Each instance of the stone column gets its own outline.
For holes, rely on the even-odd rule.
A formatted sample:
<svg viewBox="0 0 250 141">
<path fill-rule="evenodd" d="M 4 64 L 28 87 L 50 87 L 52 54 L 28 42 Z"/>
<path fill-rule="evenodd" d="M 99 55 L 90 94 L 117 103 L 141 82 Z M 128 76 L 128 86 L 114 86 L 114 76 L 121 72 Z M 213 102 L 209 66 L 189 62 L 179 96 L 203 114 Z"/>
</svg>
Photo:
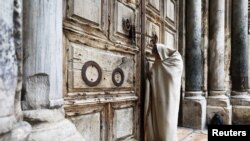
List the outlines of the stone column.
<svg viewBox="0 0 250 141">
<path fill-rule="evenodd" d="M 24 3 L 24 59 L 24 75 L 26 95 L 25 96 L 27 102 L 24 108 L 30 109 L 43 108 L 51 108 L 55 107 L 62 106 L 63 102 L 62 81 L 63 81 L 62 60 L 63 55 L 62 40 L 62 4 L 61 0 L 52 1 L 36 0 L 25 0 Z"/>
<path fill-rule="evenodd" d="M 1 8 L 0 9 L 0 141 L 24 141 L 30 132 L 32 127 L 26 122 L 21 121 L 20 98 L 20 93 L 17 93 L 16 90 L 20 90 L 20 83 L 19 78 L 21 77 L 20 74 L 21 69 L 18 67 L 20 64 L 21 58 L 18 53 L 21 47 L 22 49 L 22 41 L 21 37 L 22 29 L 22 17 L 21 19 L 22 11 L 22 2 L 19 0 L 11 0 L 7 1 L 0 1 Z"/>
<path fill-rule="evenodd" d="M 188 127 L 194 128 L 198 128 L 202 129 L 205 125 L 206 107 L 206 101 L 204 96 L 202 96 L 202 53 L 201 49 L 202 45 L 202 39 L 201 35 L 202 31 L 202 10 L 201 12 L 202 0 L 186 0 L 186 49 L 185 66 L 186 72 L 185 77 L 185 97 L 183 103 L 183 126 Z"/>
<path fill-rule="evenodd" d="M 232 33 L 231 50 L 231 77 L 232 85 L 231 102 L 233 106 L 232 117 L 233 124 L 250 124 L 250 111 L 250 98 L 248 94 L 247 96 L 248 82 L 248 0 L 232 0 L 232 25 L 231 29 Z"/>
<path fill-rule="evenodd" d="M 32 132 L 29 136 L 28 141 L 34 140 L 39 141 L 52 141 L 56 139 L 61 141 L 68 140 L 76 140 L 82 141 L 83 137 L 77 132 L 75 126 L 68 120 L 64 119 L 63 100 L 63 47 L 62 36 L 63 38 L 62 29 L 62 4 L 63 6 L 62 0 L 24 0 L 24 48 L 24 100 L 22 104 L 24 111 L 24 119 L 28 121 L 32 124 Z"/>
<path fill-rule="evenodd" d="M 14 112 L 14 101 L 15 93 L 17 82 L 17 64 L 15 52 L 14 39 L 13 33 L 14 33 L 13 13 L 14 5 L 14 0 L 11 0 L 7 1 L 0 1 L 1 8 L 0 9 L 0 63 L 0 115 L 0 135 L 9 131 L 12 129 L 16 121 L 14 120 L 16 120 Z"/>
<path fill-rule="evenodd" d="M 248 52 L 250 52 L 250 34 L 248 34 Z M 248 77 L 248 94 L 250 94 L 250 77 Z M 248 69 L 248 76 L 250 76 L 250 69 Z M 248 65 L 250 68 L 250 61 L 248 61 Z M 250 55 L 248 55 L 248 60 L 250 60 Z M 248 26 L 250 27 L 250 21 Z M 248 29 L 248 32 L 250 32 L 250 29 Z M 250 16 L 250 13 L 249 14 Z"/>
<path fill-rule="evenodd" d="M 210 0 L 209 7 L 209 60 L 208 83 L 208 88 L 209 90 L 207 102 L 208 103 L 207 110 L 207 119 L 208 125 L 216 112 L 218 114 L 223 117 L 224 124 L 231 124 L 231 112 L 232 108 L 230 104 L 229 99 L 226 95 L 225 86 L 225 80 L 224 59 L 225 37 L 225 0 Z"/>
</svg>

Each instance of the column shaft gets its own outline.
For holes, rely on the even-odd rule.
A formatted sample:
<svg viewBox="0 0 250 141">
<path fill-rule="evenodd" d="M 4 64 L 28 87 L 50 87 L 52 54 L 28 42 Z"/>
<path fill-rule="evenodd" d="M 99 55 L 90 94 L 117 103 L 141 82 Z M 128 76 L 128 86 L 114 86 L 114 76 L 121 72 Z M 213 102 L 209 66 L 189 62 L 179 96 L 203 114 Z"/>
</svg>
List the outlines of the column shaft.
<svg viewBox="0 0 250 141">
<path fill-rule="evenodd" d="M 232 25 L 231 29 L 232 33 L 231 46 L 231 77 L 232 85 L 231 102 L 233 106 L 232 113 L 232 120 L 233 124 L 250 124 L 250 97 L 247 93 L 248 87 L 248 0 L 232 0 Z"/>
<path fill-rule="evenodd" d="M 225 75 L 224 70 L 224 48 L 225 36 L 224 32 L 225 26 L 225 0 L 210 0 L 209 7 L 209 58 L 209 78 L 208 76 L 209 83 L 208 83 L 210 92 L 211 91 L 225 91 L 224 84 Z"/>
<path fill-rule="evenodd" d="M 246 91 L 248 86 L 248 0 L 233 0 L 232 3 L 232 37 L 231 58 L 231 70 L 232 86 L 232 90 L 235 91 Z"/>
<path fill-rule="evenodd" d="M 62 0 L 55 0 L 50 1 L 38 0 L 25 0 L 24 3 L 24 53 L 24 78 L 25 82 L 26 98 L 28 109 L 45 108 L 61 105 L 63 104 L 63 87 L 63 76 L 62 59 L 63 55 L 62 34 Z"/>
<path fill-rule="evenodd" d="M 232 108 L 230 104 L 229 99 L 225 94 L 226 93 L 225 88 L 225 73 L 224 66 L 225 34 L 225 0 L 210 0 L 209 3 L 209 59 L 208 68 L 209 66 L 208 81 L 209 95 L 207 101 L 207 123 L 210 124 L 216 112 L 222 119 L 223 117 L 223 124 L 231 124 L 231 116 Z"/>
<path fill-rule="evenodd" d="M 202 28 L 201 23 L 202 16 L 201 7 L 201 0 L 187 0 L 186 3 L 186 54 L 186 62 L 185 60 L 186 68 L 186 76 L 185 74 L 186 88 L 185 86 L 186 91 L 201 91 L 202 85 L 202 63 L 201 40 L 202 42 L 201 35 Z"/>
<path fill-rule="evenodd" d="M 202 53 L 201 49 L 202 45 L 202 38 L 201 34 L 202 30 L 202 0 L 186 0 L 186 49 L 185 66 L 186 70 L 185 79 L 185 97 L 183 101 L 183 127 L 189 127 L 194 128 L 203 129 L 205 125 L 206 113 L 206 101 L 202 94 L 202 65 L 203 67 L 202 58 Z"/>
<path fill-rule="evenodd" d="M 0 1 L 1 8 L 0 9 L 0 135 L 9 131 L 12 129 L 14 124 L 15 124 L 14 107 L 14 101 L 15 93 L 17 82 L 17 62 L 15 52 L 14 35 L 13 37 L 14 31 L 14 24 L 13 20 L 14 12 L 14 0 L 11 0 L 7 1 Z"/>
<path fill-rule="evenodd" d="M 84 141 L 84 139 L 76 129 L 75 125 L 65 118 L 65 114 L 63 108 L 63 61 L 63 45 L 62 39 L 63 35 L 62 30 L 62 20 L 63 5 L 62 0 L 24 0 L 24 66 L 24 71 L 25 93 L 23 105 L 24 110 L 23 112 L 25 120 L 31 122 L 32 128 L 32 132 L 28 137 L 27 141 L 54 141 L 56 136 L 56 140 L 65 141 L 63 140 Z"/>
</svg>

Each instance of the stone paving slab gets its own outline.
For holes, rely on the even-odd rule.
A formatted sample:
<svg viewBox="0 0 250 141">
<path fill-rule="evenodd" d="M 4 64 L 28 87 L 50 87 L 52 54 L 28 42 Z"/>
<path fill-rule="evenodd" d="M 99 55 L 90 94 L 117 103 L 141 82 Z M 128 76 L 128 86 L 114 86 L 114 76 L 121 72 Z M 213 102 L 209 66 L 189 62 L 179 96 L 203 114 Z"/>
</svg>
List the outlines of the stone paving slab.
<svg viewBox="0 0 250 141">
<path fill-rule="evenodd" d="M 179 141 L 205 141 L 209 140 L 207 138 L 207 130 L 199 130 L 188 128 L 182 127 L 178 127 L 178 135 Z"/>
<path fill-rule="evenodd" d="M 182 140 L 189 135 L 193 133 L 193 129 L 180 127 L 178 129 L 178 139 L 181 140 Z"/>
</svg>

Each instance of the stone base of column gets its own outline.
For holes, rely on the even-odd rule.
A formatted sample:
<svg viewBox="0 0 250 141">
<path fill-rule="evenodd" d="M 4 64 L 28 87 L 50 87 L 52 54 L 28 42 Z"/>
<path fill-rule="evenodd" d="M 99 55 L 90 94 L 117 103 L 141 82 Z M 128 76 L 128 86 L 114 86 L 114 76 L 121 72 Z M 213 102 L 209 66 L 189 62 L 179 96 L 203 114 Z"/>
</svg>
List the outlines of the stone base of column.
<svg viewBox="0 0 250 141">
<path fill-rule="evenodd" d="M 68 120 L 69 119 L 66 119 L 55 122 L 46 122 L 35 125 L 34 124 L 31 133 L 28 137 L 26 141 L 54 141 L 55 139 L 59 141 L 85 141 L 81 134 L 77 131 L 75 125 Z"/>
<path fill-rule="evenodd" d="M 234 106 L 250 106 L 250 95 L 248 95 L 248 92 L 240 92 L 232 91 L 231 96 L 231 104 Z"/>
<path fill-rule="evenodd" d="M 11 130 L 12 130 L 13 127 L 16 121 L 16 119 L 14 115 L 9 115 L 11 116 L 1 117 L 0 118 L 0 135 L 8 132 Z"/>
<path fill-rule="evenodd" d="M 248 124 L 249 126 L 250 122 L 250 106 L 233 106 L 232 113 L 232 124 L 241 125 Z"/>
<path fill-rule="evenodd" d="M 230 125 L 232 122 L 232 107 L 230 104 L 229 96 L 228 98 L 225 94 L 227 93 L 224 91 L 209 91 L 209 95 L 210 95 L 207 99 L 207 124 L 210 124 L 212 119 L 216 113 L 221 116 L 223 120 L 223 124 L 228 125 Z"/>
<path fill-rule="evenodd" d="M 232 123 L 232 106 L 225 107 L 213 106 L 209 106 L 208 104 L 207 109 L 207 123 L 208 125 L 211 124 L 211 120 L 214 116 L 216 113 L 220 115 L 222 117 L 223 121 L 223 125 L 231 125 Z"/>
<path fill-rule="evenodd" d="M 183 126 L 185 127 L 199 129 L 204 129 L 206 124 L 206 101 L 205 97 L 201 96 L 202 92 L 198 92 L 201 94 L 197 95 L 197 92 L 186 92 L 186 96 L 183 101 Z"/>
<path fill-rule="evenodd" d="M 31 125 L 28 123 L 24 121 L 19 121 L 21 122 L 18 122 L 14 125 L 12 130 L 5 134 L 1 135 L 0 136 L 0 141 L 27 141 L 27 138 L 31 131 Z"/>
<path fill-rule="evenodd" d="M 231 103 L 233 107 L 232 108 L 232 124 L 250 124 L 250 95 L 249 97 L 248 92 L 240 92 L 232 91 L 231 96 Z"/>
<path fill-rule="evenodd" d="M 85 141 L 81 134 L 78 132 L 74 124 L 70 121 L 64 117 L 64 110 L 61 106 L 61 108 L 55 109 L 45 109 L 29 110 L 23 111 L 24 115 L 24 119 L 32 123 L 32 130 L 28 137 L 26 141 L 54 141 L 55 139 L 61 141 Z"/>
</svg>

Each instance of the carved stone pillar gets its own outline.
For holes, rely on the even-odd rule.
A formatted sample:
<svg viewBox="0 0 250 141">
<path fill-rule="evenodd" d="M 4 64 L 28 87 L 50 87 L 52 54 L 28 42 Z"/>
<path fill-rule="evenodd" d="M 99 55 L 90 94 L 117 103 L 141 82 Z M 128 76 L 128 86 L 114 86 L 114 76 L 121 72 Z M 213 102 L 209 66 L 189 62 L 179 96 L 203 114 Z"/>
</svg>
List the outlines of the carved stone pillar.
<svg viewBox="0 0 250 141">
<path fill-rule="evenodd" d="M 248 83 L 248 0 L 232 0 L 232 24 L 231 31 L 232 29 L 231 54 L 231 75 L 232 85 L 231 102 L 233 106 L 232 116 L 232 120 L 233 124 L 250 124 L 250 111 L 250 98 L 248 94 L 247 95 Z"/>
<path fill-rule="evenodd" d="M 194 128 L 198 128 L 202 129 L 205 125 L 206 109 L 206 101 L 204 96 L 202 96 L 202 54 L 201 50 L 202 44 L 202 39 L 201 35 L 202 31 L 202 13 L 201 8 L 202 4 L 202 0 L 186 0 L 186 47 L 185 68 L 186 72 L 185 77 L 186 77 L 185 81 L 185 97 L 183 103 L 183 126 L 188 127 Z"/>
<path fill-rule="evenodd" d="M 21 83 L 19 78 L 21 77 L 20 72 L 21 70 L 19 66 L 21 61 L 21 57 L 18 53 L 22 52 L 21 47 L 22 49 L 22 40 L 21 36 L 22 30 L 22 21 L 21 17 L 22 13 L 22 0 L 9 0 L 7 1 L 0 1 L 1 8 L 0 9 L 0 141 L 24 141 L 31 130 L 31 126 L 26 122 L 21 121 L 20 98 L 20 93 L 16 92 L 16 90 L 20 90 Z"/>
<path fill-rule="evenodd" d="M 216 112 L 217 113 L 221 116 L 223 117 L 224 124 L 231 124 L 231 110 L 232 110 L 229 99 L 226 95 L 225 86 L 225 80 L 224 59 L 225 37 L 225 0 L 210 0 L 209 7 L 209 61 L 208 86 L 209 90 L 207 102 L 208 102 L 207 111 L 207 113 L 208 125 Z"/>
<path fill-rule="evenodd" d="M 0 134 L 5 133 L 9 131 L 13 128 L 16 119 L 14 113 L 14 101 L 15 93 L 17 82 L 17 65 L 15 53 L 14 39 L 13 32 L 14 34 L 13 12 L 14 4 L 14 0 L 10 0 L 8 1 L 0 1 L 1 8 L 0 9 L 0 94 L 0 126 Z"/>
<path fill-rule="evenodd" d="M 61 140 L 77 140 L 82 141 L 83 137 L 77 132 L 75 126 L 68 120 L 64 119 L 64 111 L 62 107 L 63 103 L 63 65 L 62 24 L 62 0 L 24 0 L 24 72 L 24 88 L 25 92 L 23 104 L 22 104 L 24 111 L 24 118 L 31 123 L 33 127 L 32 132 L 29 136 L 28 141 L 32 140 L 41 141 L 46 141 Z"/>
<path fill-rule="evenodd" d="M 62 63 L 63 59 L 62 42 L 62 4 L 61 0 L 51 1 L 35 0 L 37 1 L 29 0 L 25 0 L 24 3 L 24 69 L 24 78 L 25 84 L 24 84 L 26 92 L 25 96 L 27 104 L 25 108 L 29 109 L 46 108 L 51 108 L 61 106 L 63 105 L 63 92 L 62 83 L 63 79 Z"/>
</svg>

